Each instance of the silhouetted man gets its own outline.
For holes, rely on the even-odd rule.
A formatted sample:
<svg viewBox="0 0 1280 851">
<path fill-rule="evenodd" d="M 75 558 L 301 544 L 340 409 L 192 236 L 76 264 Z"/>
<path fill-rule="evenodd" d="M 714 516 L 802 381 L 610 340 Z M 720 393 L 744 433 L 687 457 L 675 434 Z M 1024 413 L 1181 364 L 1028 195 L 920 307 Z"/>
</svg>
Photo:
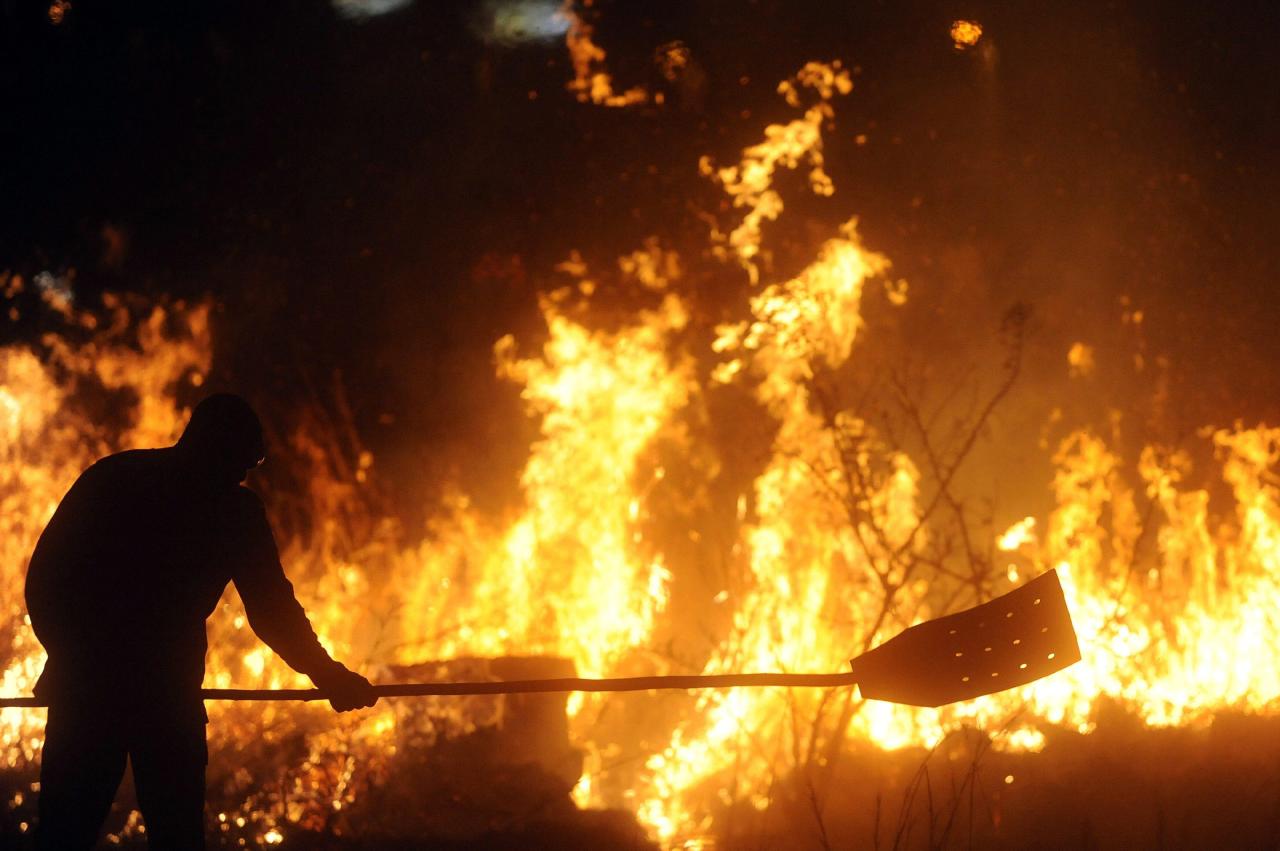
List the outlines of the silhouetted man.
<svg viewBox="0 0 1280 851">
<path fill-rule="evenodd" d="M 49 658 L 34 693 L 49 702 L 39 798 L 38 848 L 86 849 L 94 844 L 130 757 L 138 800 L 152 849 L 203 849 L 203 804 L 207 755 L 204 726 L 207 720 L 200 694 L 207 646 L 205 624 L 229 581 L 234 581 L 254 631 L 295 669 L 308 675 L 339 711 L 372 705 L 377 700 L 369 681 L 330 658 L 320 644 L 283 571 L 261 500 L 240 483 L 264 455 L 261 425 L 249 405 L 239 397 L 220 393 L 201 401 L 175 447 L 124 452 L 100 460 L 83 473 L 64 498 L 34 549 L 27 578 L 26 598 L 32 625 Z"/>
</svg>

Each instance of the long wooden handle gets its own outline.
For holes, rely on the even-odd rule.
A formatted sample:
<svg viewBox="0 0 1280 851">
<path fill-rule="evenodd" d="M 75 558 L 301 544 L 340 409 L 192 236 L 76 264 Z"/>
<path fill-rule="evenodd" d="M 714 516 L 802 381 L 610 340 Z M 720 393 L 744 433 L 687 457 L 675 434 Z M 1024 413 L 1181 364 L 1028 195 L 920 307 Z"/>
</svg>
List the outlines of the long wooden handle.
<svg viewBox="0 0 1280 851">
<path fill-rule="evenodd" d="M 857 678 L 851 673 L 816 674 L 753 673 L 749 674 L 689 675 L 590 679 L 584 678 L 566 678 L 465 682 L 436 682 L 378 685 L 373 688 L 379 697 L 448 696 L 533 693 L 582 692 L 616 692 L 672 689 L 677 690 L 743 687 L 840 687 L 856 684 Z M 278 700 L 295 701 L 327 700 L 327 694 L 319 689 L 204 689 L 201 696 L 206 700 L 256 701 Z M 0 708 L 47 706 L 47 701 L 34 697 L 0 698 Z"/>
</svg>

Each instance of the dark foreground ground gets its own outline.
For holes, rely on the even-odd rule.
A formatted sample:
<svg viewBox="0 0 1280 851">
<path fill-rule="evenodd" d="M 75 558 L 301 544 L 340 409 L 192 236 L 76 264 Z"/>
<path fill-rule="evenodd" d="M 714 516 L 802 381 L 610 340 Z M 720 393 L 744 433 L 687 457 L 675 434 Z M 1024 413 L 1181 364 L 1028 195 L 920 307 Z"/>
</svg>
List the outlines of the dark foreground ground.
<svg viewBox="0 0 1280 851">
<path fill-rule="evenodd" d="M 1049 730 L 1046 748 L 1039 754 L 1008 754 L 992 750 L 984 733 L 961 730 L 930 754 L 916 748 L 892 753 L 857 746 L 831 770 L 777 783 L 769 810 L 761 813 L 746 805 L 721 813 L 715 847 L 738 849 L 1141 849 L 1280 848 L 1280 719 L 1223 714 L 1197 729 L 1148 730 L 1118 708 L 1102 708 L 1096 730 L 1088 735 Z M 582 812 L 570 805 L 566 788 L 538 766 L 506 772 L 503 788 L 447 791 L 437 780 L 424 795 L 403 794 L 380 809 L 375 836 L 339 837 L 313 832 L 292 832 L 276 847 L 301 851 L 397 851 L 415 849 L 653 849 L 630 815 L 620 811 Z M 0 849 L 31 849 L 30 837 L 18 828 L 35 814 L 30 799 L 13 804 L 14 793 L 31 780 L 12 772 L 0 776 L 5 805 L 0 812 Z M 508 817 L 515 796 L 543 794 L 559 789 L 518 824 Z M 210 848 L 242 848 L 240 836 L 210 835 Z M 441 765 L 467 758 L 464 745 L 440 756 Z M 486 827 L 485 807 L 509 811 L 489 820 L 498 827 Z M 143 848 L 141 841 L 103 847 Z"/>
</svg>

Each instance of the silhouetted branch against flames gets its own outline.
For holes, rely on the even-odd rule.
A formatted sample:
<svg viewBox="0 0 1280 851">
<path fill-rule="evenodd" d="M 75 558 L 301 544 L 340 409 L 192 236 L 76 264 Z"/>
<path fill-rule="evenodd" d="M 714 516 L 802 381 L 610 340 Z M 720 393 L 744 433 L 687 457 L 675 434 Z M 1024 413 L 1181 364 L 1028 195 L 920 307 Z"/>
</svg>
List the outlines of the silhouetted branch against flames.
<svg viewBox="0 0 1280 851">
<path fill-rule="evenodd" d="M 879 585 L 880 603 L 860 637 L 860 652 L 871 648 L 889 624 L 910 625 L 919 615 L 902 609 L 900 590 L 920 578 L 929 583 L 936 615 L 989 599 L 994 592 L 995 575 L 990 544 L 979 550 L 974 541 L 995 541 L 990 512 L 975 519 L 974 510 L 956 494 L 952 482 L 987 428 L 991 417 L 1016 386 L 1022 363 L 1028 307 L 1018 304 L 1008 310 L 994 334 L 1003 352 L 998 381 L 975 410 L 959 417 L 964 426 L 941 436 L 937 425 L 960 391 L 947 394 L 939 410 L 926 417 L 901 371 L 891 368 L 878 372 L 876 383 L 860 386 L 833 370 L 819 370 L 812 383 L 814 403 L 839 450 L 834 457 L 839 469 L 824 469 L 805 456 L 795 456 L 809 472 L 814 484 L 843 506 L 849 527 Z M 788 700 L 795 734 L 807 730 L 806 745 L 794 749 L 794 763 L 803 778 L 821 832 L 821 806 L 826 792 L 821 778 L 830 776 L 843 748 L 852 720 L 863 704 L 847 690 L 825 689 L 810 717 L 800 718 L 795 702 Z M 892 544 L 884 511 L 873 497 L 883 491 L 893 471 L 887 460 L 906 451 L 906 438 L 914 438 L 929 463 L 922 473 L 921 488 L 932 493 L 903 543 Z M 852 415 L 852 411 L 876 412 L 870 420 Z M 914 546 L 919 537 L 928 540 L 925 548 Z M 981 380 L 976 374 L 969 382 L 976 389 Z"/>
</svg>

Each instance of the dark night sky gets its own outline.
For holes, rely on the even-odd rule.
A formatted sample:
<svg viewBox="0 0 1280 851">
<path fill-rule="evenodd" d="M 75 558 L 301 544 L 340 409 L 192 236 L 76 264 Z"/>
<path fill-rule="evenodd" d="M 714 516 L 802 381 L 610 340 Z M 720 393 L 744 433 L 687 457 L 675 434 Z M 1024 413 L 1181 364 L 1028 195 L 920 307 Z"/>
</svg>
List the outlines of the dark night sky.
<svg viewBox="0 0 1280 851">
<path fill-rule="evenodd" d="M 695 171 L 704 152 L 724 162 L 789 113 L 773 89 L 807 60 L 837 58 L 860 68 L 853 95 L 839 102 L 827 147 L 836 196 L 800 202 L 790 233 L 823 236 L 852 213 L 868 244 L 891 257 L 936 327 L 992 326 L 1015 299 L 1032 303 L 1038 316 L 1031 373 L 1062 370 L 1062 351 L 1074 339 L 1118 345 L 1120 297 L 1145 310 L 1148 353 L 1168 355 L 1188 422 L 1280 417 L 1280 11 L 1268 2 L 598 2 L 597 35 L 621 84 L 664 85 L 651 60 L 655 48 L 677 38 L 706 78 L 703 87 L 671 87 L 664 108 L 608 110 L 577 104 L 562 43 L 488 45 L 475 34 L 480 3 L 415 2 L 404 10 L 359 22 L 343 19 L 325 4 L 76 1 L 63 26 L 49 25 L 44 4 L 0 0 L 0 68 L 4 68 L 0 267 L 24 274 L 75 267 L 81 299 L 106 288 L 219 298 L 219 376 L 256 394 L 288 393 L 300 363 L 319 374 L 341 368 L 354 388 L 361 423 L 376 445 L 419 441 L 489 452 L 495 401 L 491 341 L 507 331 L 537 328 L 534 295 L 554 264 L 575 247 L 598 265 L 656 235 L 690 253 L 706 242 L 697 211 L 716 207 L 718 191 Z M 994 61 L 955 52 L 946 32 L 955 17 L 977 18 Z M 123 257 L 107 258 L 102 235 L 106 225 L 128 236 Z"/>
</svg>

